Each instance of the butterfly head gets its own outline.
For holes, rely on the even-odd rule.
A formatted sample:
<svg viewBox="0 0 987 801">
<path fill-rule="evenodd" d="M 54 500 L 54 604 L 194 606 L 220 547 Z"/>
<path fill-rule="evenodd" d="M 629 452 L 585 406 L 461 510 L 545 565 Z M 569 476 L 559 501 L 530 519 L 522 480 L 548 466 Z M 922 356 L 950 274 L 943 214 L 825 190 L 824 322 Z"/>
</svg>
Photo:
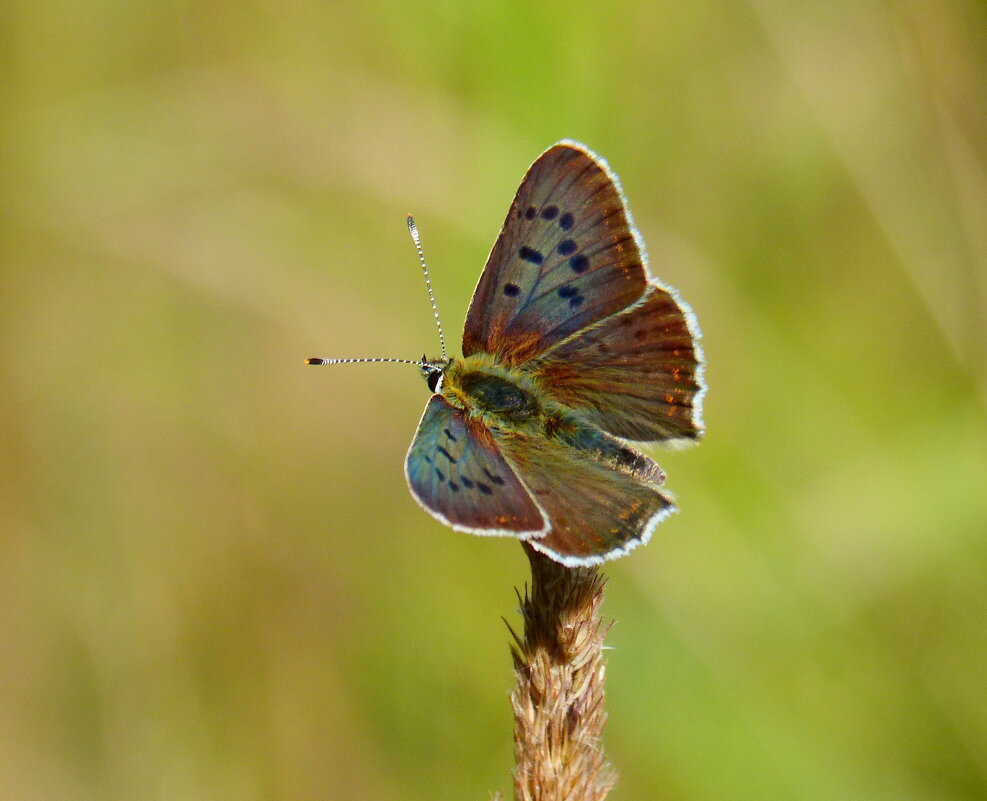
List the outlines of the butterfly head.
<svg viewBox="0 0 987 801">
<path fill-rule="evenodd" d="M 452 360 L 448 358 L 436 359 L 428 359 L 424 353 L 420 365 L 422 374 L 430 390 L 434 393 L 440 393 L 441 391 L 443 377 Z"/>
</svg>

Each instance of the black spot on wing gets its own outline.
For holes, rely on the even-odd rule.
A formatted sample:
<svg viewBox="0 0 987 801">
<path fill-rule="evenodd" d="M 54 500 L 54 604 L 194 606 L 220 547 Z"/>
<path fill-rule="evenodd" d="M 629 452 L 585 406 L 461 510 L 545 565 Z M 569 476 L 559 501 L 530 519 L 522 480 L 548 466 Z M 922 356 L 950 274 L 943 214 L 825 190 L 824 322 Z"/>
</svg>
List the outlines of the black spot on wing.
<svg viewBox="0 0 987 801">
<path fill-rule="evenodd" d="M 566 238 L 560 243 L 557 248 L 558 253 L 563 256 L 568 256 L 576 252 L 578 246 L 574 240 L 570 238 Z"/>
<path fill-rule="evenodd" d="M 526 245 L 520 247 L 518 254 L 522 260 L 540 266 L 544 260 L 544 256 L 541 252 Z"/>
<path fill-rule="evenodd" d="M 484 468 L 484 473 L 492 483 L 499 486 L 504 484 L 504 480 L 499 476 L 491 472 L 488 468 Z"/>
<path fill-rule="evenodd" d="M 580 274 L 585 273 L 590 267 L 590 263 L 588 257 L 581 253 L 572 256 L 569 260 L 569 266 L 575 273 Z"/>
<path fill-rule="evenodd" d="M 582 305 L 585 301 L 585 297 L 581 293 L 578 287 L 571 284 L 567 284 L 557 288 L 557 293 L 560 298 L 568 301 L 570 308 L 575 309 Z"/>
<path fill-rule="evenodd" d="M 516 297 L 520 292 L 520 287 L 516 284 L 512 283 L 508 283 L 503 286 L 503 291 L 506 296 L 512 297 Z"/>
<path fill-rule="evenodd" d="M 558 223 L 562 230 L 567 231 L 571 229 L 575 223 L 575 219 L 573 214 L 569 212 L 564 212 L 559 218 Z"/>
<path fill-rule="evenodd" d="M 540 216 L 546 220 L 551 220 L 555 218 L 558 214 L 559 210 L 557 206 L 553 205 L 550 205 L 542 209 Z"/>
</svg>

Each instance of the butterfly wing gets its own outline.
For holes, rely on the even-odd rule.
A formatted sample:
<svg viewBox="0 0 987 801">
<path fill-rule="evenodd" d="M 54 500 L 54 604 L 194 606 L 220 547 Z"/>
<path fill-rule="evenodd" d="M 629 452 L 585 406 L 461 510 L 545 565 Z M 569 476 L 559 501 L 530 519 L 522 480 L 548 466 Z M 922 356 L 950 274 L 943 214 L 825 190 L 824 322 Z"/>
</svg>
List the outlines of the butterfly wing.
<svg viewBox="0 0 987 801">
<path fill-rule="evenodd" d="M 657 488 L 656 483 L 664 475 L 650 459 L 616 443 L 612 445 L 631 455 L 631 459 L 603 460 L 591 452 L 581 450 L 554 439 L 503 432 L 497 434 L 497 441 L 509 461 L 549 518 L 551 529 L 546 536 L 530 541 L 532 546 L 565 565 L 576 566 L 595 564 L 620 556 L 648 540 L 655 526 L 675 509 L 671 499 Z"/>
<path fill-rule="evenodd" d="M 696 441 L 703 431 L 701 404 L 704 389 L 700 348 L 696 342 L 699 332 L 691 312 L 674 290 L 651 284 L 641 301 L 556 345 L 523 369 L 531 371 L 544 387 L 550 387 L 553 398 L 577 410 L 585 421 L 616 436 L 635 441 L 663 441 L 669 444 L 683 444 Z"/>
<path fill-rule="evenodd" d="M 486 535 L 510 535 L 525 539 L 542 535 L 548 530 L 543 513 L 502 455 L 489 430 L 439 395 L 433 395 L 428 402 L 406 459 L 406 477 L 412 494 L 422 507 L 439 520 L 457 530 Z"/>
<path fill-rule="evenodd" d="M 496 354 L 504 364 L 518 365 L 579 330 L 631 305 L 643 295 L 647 282 L 643 256 L 615 177 L 600 158 L 578 143 L 560 142 L 543 153 L 525 175 L 478 283 L 467 316 L 463 341 L 464 355 L 483 352 Z"/>
</svg>

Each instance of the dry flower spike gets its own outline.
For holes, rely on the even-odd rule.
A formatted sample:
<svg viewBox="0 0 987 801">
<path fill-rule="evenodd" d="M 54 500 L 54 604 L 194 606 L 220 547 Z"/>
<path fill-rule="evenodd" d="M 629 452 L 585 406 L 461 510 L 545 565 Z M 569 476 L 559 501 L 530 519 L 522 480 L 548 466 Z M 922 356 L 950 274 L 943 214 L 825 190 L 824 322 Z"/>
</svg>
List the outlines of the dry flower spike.
<svg viewBox="0 0 987 801">
<path fill-rule="evenodd" d="M 605 758 L 601 737 L 608 717 L 605 709 L 603 643 L 610 625 L 604 626 L 599 613 L 605 580 L 595 567 L 566 568 L 525 544 L 532 571 L 532 585 L 520 599 L 524 628 L 523 639 L 512 630 L 516 685 L 511 695 L 514 719 L 515 768 L 514 785 L 515 801 L 603 801 L 616 782 L 616 774 Z"/>
</svg>

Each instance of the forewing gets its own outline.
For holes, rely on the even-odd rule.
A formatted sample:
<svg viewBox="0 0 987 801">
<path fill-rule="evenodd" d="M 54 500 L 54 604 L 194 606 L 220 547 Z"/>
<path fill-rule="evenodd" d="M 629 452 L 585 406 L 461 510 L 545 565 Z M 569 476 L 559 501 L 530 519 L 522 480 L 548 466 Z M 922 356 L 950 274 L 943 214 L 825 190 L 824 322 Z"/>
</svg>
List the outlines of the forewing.
<svg viewBox="0 0 987 801">
<path fill-rule="evenodd" d="M 523 539 L 543 534 L 546 529 L 544 515 L 502 455 L 489 430 L 437 394 L 429 400 L 406 459 L 406 475 L 413 497 L 436 518 L 455 529 L 477 534 L 518 536 Z"/>
<path fill-rule="evenodd" d="M 498 443 L 522 480 L 530 490 L 549 519 L 551 530 L 543 537 L 531 540 L 532 546 L 569 567 L 594 564 L 623 555 L 636 546 L 646 542 L 655 526 L 675 509 L 670 497 L 662 493 L 655 485 L 584 452 L 553 439 L 530 437 L 512 433 L 497 435 Z"/>
<path fill-rule="evenodd" d="M 703 432 L 701 402 L 704 390 L 701 355 L 697 340 L 699 333 L 691 312 L 673 290 L 652 284 L 640 302 L 557 345 L 525 367 L 550 391 L 553 398 L 579 411 L 584 420 L 616 436 L 637 441 L 664 441 L 671 444 L 694 442 Z"/>
<path fill-rule="evenodd" d="M 600 158 L 576 143 L 560 142 L 541 155 L 525 175 L 478 283 L 468 312 L 463 339 L 464 355 L 483 352 L 494 353 L 506 364 L 517 366 L 572 334 L 634 303 L 643 294 L 647 282 L 642 253 L 615 177 Z"/>
</svg>

